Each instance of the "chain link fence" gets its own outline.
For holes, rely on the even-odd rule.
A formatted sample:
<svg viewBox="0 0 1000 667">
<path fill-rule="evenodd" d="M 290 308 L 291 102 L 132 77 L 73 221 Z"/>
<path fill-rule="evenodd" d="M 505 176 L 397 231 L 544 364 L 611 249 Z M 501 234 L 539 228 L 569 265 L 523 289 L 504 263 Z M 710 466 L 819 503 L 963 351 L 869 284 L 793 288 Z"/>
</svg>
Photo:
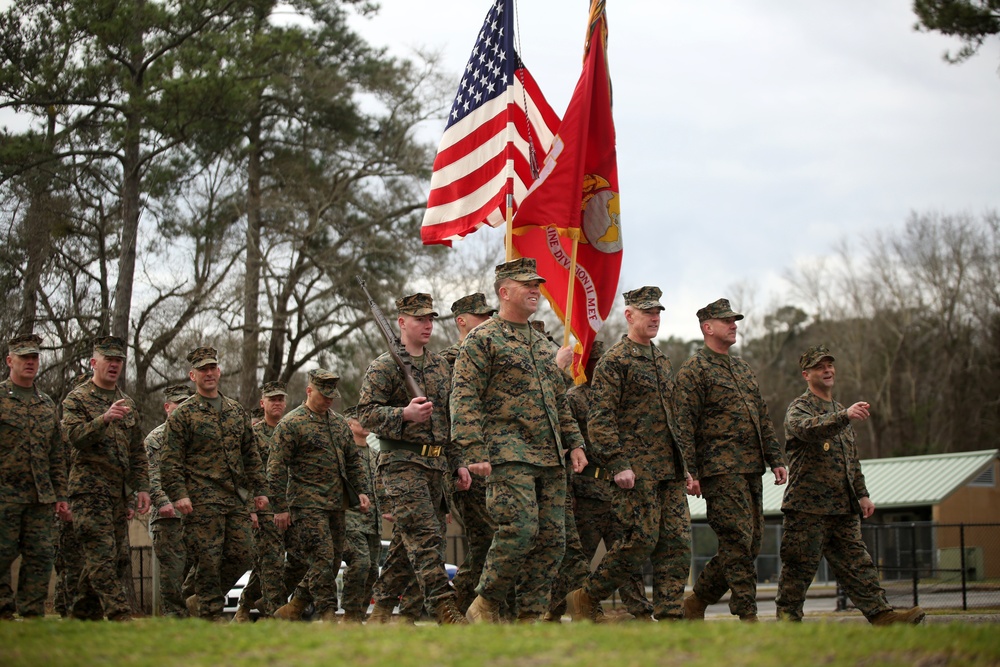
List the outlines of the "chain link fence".
<svg viewBox="0 0 1000 667">
<path fill-rule="evenodd" d="M 863 526 L 862 533 L 879 570 L 882 583 L 893 606 L 921 606 L 927 608 L 977 609 L 1000 608 L 1000 524 L 973 523 L 943 524 L 932 522 L 909 522 L 894 524 L 873 524 Z M 849 608 L 849 600 L 838 594 L 838 609 Z"/>
<path fill-rule="evenodd" d="M 897 607 L 919 605 L 926 608 L 971 609 L 1000 609 L 1000 524 L 990 523 L 943 524 L 932 522 L 907 522 L 884 524 L 863 524 L 862 534 L 878 570 L 890 604 Z M 758 584 L 776 586 L 781 566 L 779 555 L 782 531 L 781 524 L 767 524 L 764 528 L 761 553 L 757 560 Z M 708 524 L 693 524 L 691 582 L 696 579 L 718 548 L 716 536 Z M 823 558 L 813 585 L 832 585 L 837 583 L 827 563 Z M 841 610 L 852 608 L 850 601 L 838 586 L 836 609 Z M 647 585 L 651 585 L 651 572 L 647 564 Z"/>
</svg>

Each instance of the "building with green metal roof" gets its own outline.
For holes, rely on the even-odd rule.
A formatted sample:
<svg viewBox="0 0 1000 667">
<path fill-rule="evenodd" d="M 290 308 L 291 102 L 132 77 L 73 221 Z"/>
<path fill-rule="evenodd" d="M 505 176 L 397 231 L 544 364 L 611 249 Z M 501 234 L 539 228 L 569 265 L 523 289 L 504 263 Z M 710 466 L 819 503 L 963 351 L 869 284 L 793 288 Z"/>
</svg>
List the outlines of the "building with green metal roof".
<svg viewBox="0 0 1000 667">
<path fill-rule="evenodd" d="M 960 561 L 973 570 L 975 578 L 1000 578 L 1000 491 L 998 485 L 1000 448 L 981 451 L 861 460 L 867 487 L 876 508 L 875 514 L 863 522 L 863 532 L 876 561 L 891 574 L 894 569 L 900 578 L 909 577 L 915 567 L 931 572 L 945 572 L 957 568 Z M 757 563 L 759 580 L 775 582 L 780 569 L 781 505 L 785 486 L 775 486 L 773 473 L 764 474 L 763 507 L 766 523 L 762 549 Z M 688 496 L 692 525 L 693 578 L 717 549 L 716 537 L 707 524 L 705 499 Z M 888 536 L 880 541 L 874 535 Z M 890 530 L 876 530 L 877 525 Z M 827 578 L 821 571 L 819 580 Z"/>
<path fill-rule="evenodd" d="M 953 513 L 945 506 L 946 518 L 937 517 L 943 503 L 966 487 L 985 490 L 985 495 L 989 495 L 988 489 L 997 489 L 996 461 L 1000 455 L 1000 449 L 982 451 L 862 460 L 861 464 L 867 487 L 878 511 L 871 521 L 901 520 L 888 518 L 901 512 L 908 516 L 904 520 L 955 520 L 1000 522 L 1000 495 L 992 506 L 994 512 L 991 517 L 960 516 L 961 512 Z M 775 486 L 773 474 L 767 471 L 764 476 L 763 504 L 765 517 L 781 517 L 781 504 L 785 486 Z M 706 508 L 704 499 L 688 496 L 691 521 L 706 521 Z"/>
</svg>

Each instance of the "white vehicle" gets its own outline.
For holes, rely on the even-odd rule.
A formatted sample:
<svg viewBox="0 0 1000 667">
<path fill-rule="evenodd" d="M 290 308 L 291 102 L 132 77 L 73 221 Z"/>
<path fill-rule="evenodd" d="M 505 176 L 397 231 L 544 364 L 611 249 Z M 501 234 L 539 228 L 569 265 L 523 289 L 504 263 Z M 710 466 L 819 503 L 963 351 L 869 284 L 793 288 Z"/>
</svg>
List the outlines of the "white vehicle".
<svg viewBox="0 0 1000 667">
<path fill-rule="evenodd" d="M 247 571 L 241 576 L 232 589 L 226 594 L 223 612 L 229 615 L 235 615 L 240 597 L 244 588 L 248 584 L 251 572 Z M 381 540 L 381 554 L 379 562 L 379 569 L 380 573 L 388 554 L 390 542 L 386 540 Z M 342 560 L 337 577 L 338 591 L 342 590 L 343 586 L 342 580 L 344 571 L 347 566 Z M 454 578 L 458 568 L 455 564 L 446 563 L 445 567 L 450 581 Z M 258 609 L 251 609 L 251 614 L 254 618 L 259 615 Z M 342 613 L 342 608 L 340 608 L 338 599 L 338 612 Z"/>
</svg>

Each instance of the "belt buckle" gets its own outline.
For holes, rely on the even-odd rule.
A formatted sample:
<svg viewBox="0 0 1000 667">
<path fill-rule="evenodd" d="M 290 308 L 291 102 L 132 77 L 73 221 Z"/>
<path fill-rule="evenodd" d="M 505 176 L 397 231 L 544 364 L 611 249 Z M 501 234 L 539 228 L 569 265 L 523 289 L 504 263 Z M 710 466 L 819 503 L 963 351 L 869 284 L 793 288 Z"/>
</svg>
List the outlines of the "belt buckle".
<svg viewBox="0 0 1000 667">
<path fill-rule="evenodd" d="M 435 457 L 440 456 L 442 447 L 440 446 L 434 446 L 424 445 L 421 451 L 421 455 L 431 457 Z"/>
</svg>

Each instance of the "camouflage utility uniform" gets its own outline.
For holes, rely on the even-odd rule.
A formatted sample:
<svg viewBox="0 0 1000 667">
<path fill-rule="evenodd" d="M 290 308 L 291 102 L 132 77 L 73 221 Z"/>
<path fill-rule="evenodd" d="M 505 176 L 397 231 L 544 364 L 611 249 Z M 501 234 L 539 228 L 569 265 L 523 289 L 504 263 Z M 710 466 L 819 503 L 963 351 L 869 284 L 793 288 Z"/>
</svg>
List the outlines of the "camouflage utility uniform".
<svg viewBox="0 0 1000 667">
<path fill-rule="evenodd" d="M 264 511 L 254 510 L 258 518 L 258 528 L 251 528 L 254 548 L 254 565 L 249 580 L 240 597 L 239 604 L 251 610 L 259 602 L 258 610 L 262 615 L 271 616 L 275 610 L 286 603 L 291 588 L 302 576 L 290 582 L 285 573 L 285 535 L 274 525 L 273 516 L 275 511 L 273 505 L 269 505 Z M 268 469 L 272 438 L 276 429 L 262 420 L 253 425 L 263 469 Z"/>
<path fill-rule="evenodd" d="M 464 491 L 454 490 L 452 498 L 457 514 L 456 520 L 461 523 L 466 539 L 466 549 L 465 556 L 452 582 L 456 592 L 457 604 L 459 610 L 465 613 L 475 596 L 475 589 L 481 576 L 486 557 L 497 526 L 490 516 L 486 504 L 486 480 L 476 475 L 472 475 L 470 488 Z M 463 341 L 459 341 L 442 351 L 441 355 L 453 369 Z"/>
<path fill-rule="evenodd" d="M 835 401 L 828 402 L 808 390 L 790 404 L 785 416 L 786 450 L 790 462 L 789 481 L 782 505 L 784 520 L 780 553 L 782 565 L 776 602 L 778 615 L 789 620 L 802 620 L 805 595 L 816 573 L 821 557 L 826 557 L 839 583 L 866 617 L 870 619 L 891 608 L 879 583 L 877 571 L 862 539 L 859 499 L 869 496 L 855 447 L 855 433 L 845 408 Z"/>
<path fill-rule="evenodd" d="M 161 610 L 164 616 L 187 617 L 188 613 L 182 591 L 183 584 L 193 562 L 185 546 L 184 529 L 181 516 L 177 514 L 173 517 L 164 517 L 159 515 L 159 509 L 172 504 L 162 487 L 160 467 L 162 450 L 166 437 L 166 421 L 149 432 L 144 442 L 149 462 L 149 472 L 151 493 L 150 524 L 154 550 L 159 566 L 159 581 L 161 601 Z"/>
<path fill-rule="evenodd" d="M 366 514 L 349 508 L 346 513 L 346 536 L 343 559 L 347 565 L 343 578 L 341 605 L 347 618 L 352 621 L 363 620 L 372 597 L 373 586 L 378 577 L 378 569 L 381 552 L 381 516 L 376 493 L 369 496 L 371 503 L 370 510 Z M 369 489 L 374 489 L 376 484 L 375 477 L 377 468 L 378 452 L 371 446 L 361 447 L 355 444 Z"/>
<path fill-rule="evenodd" d="M 459 450 L 451 443 L 448 410 L 452 371 L 443 358 L 425 349 L 422 359 L 414 359 L 412 376 L 434 407 L 429 420 L 421 423 L 403 421 L 403 409 L 411 401 L 405 390 L 402 372 L 388 353 L 382 355 L 369 366 L 364 379 L 358 405 L 358 418 L 365 428 L 379 435 L 380 447 L 378 469 L 387 506 L 383 509 L 393 516 L 393 541 L 383 571 L 375 585 L 374 597 L 377 603 L 392 606 L 414 578 L 419 583 L 425 603 L 433 614 L 444 601 L 455 598 L 444 565 L 447 505 L 445 496 L 444 477 L 463 466 Z"/>
<path fill-rule="evenodd" d="M 570 449 L 585 446 L 567 400 L 562 371 L 557 366 L 550 341 L 527 325 L 515 325 L 496 315 L 476 328 L 466 337 L 455 365 L 451 400 L 452 436 L 463 449 L 466 462 L 490 462 L 493 471 L 487 479 L 486 504 L 497 527 L 476 592 L 495 606 L 500 604 L 516 581 L 518 615 L 537 618 L 548 610 L 552 583 L 556 577 L 565 552 L 566 455 Z"/>
<path fill-rule="evenodd" d="M 54 518 L 58 536 L 55 551 L 55 562 L 56 582 L 54 594 L 54 606 L 57 613 L 64 618 L 71 617 L 73 605 L 81 576 L 83 564 L 82 553 L 72 520 L 66 521 L 57 515 Z M 68 481 L 72 460 L 72 449 L 67 440 L 65 432 L 62 432 L 62 459 L 64 463 L 65 475 Z M 89 381 L 92 376 L 92 370 L 75 377 L 71 383 L 73 388 Z"/>
<path fill-rule="evenodd" d="M 91 381 L 72 390 L 64 401 L 62 427 L 72 450 L 72 462 L 69 483 L 70 500 L 75 533 L 83 553 L 83 566 L 72 613 L 77 618 L 98 619 L 106 615 L 110 619 L 128 617 L 132 610 L 122 580 L 131 575 L 131 558 L 128 552 L 126 504 L 133 491 L 149 492 L 148 464 L 135 403 L 118 389 L 103 390 Z M 102 416 L 116 400 L 125 399 L 129 412 L 125 417 L 105 424 Z"/>
<path fill-rule="evenodd" d="M 623 530 L 622 538 L 612 544 L 596 571 L 587 580 L 582 589 L 593 598 L 600 601 L 625 582 L 650 558 L 653 570 L 653 615 L 658 619 L 682 617 L 681 603 L 690 565 L 690 521 L 685 491 L 685 460 L 694 458 L 693 447 L 683 454 L 672 437 L 668 403 L 671 391 L 671 363 L 654 345 L 641 345 L 624 336 L 598 362 L 592 383 L 592 402 L 587 427 L 595 455 L 612 476 L 629 469 L 635 474 L 634 488 L 627 489 L 612 485 L 612 505 Z"/>
<path fill-rule="evenodd" d="M 602 540 L 607 550 L 624 535 L 623 527 L 615 515 L 612 503 L 612 481 L 574 474 L 568 493 L 573 499 L 574 517 L 583 552 L 589 563 L 594 557 Z M 641 566 L 630 574 L 627 581 L 619 586 L 618 593 L 627 611 L 637 618 L 652 616 L 653 608 L 646 596 Z M 591 385 L 583 384 L 572 388 L 566 393 L 589 451 L 589 434 L 587 422 L 591 402 L 592 390 Z M 600 462 L 595 454 L 592 462 L 596 467 Z"/>
<path fill-rule="evenodd" d="M 707 564 L 695 583 L 694 594 L 707 605 L 717 603 L 728 589 L 732 591 L 729 606 L 732 614 L 747 617 L 756 615 L 756 558 L 760 550 L 763 529 L 762 478 L 766 468 L 784 467 L 783 456 L 755 376 L 747 362 L 735 356 L 715 352 L 705 346 L 681 366 L 675 377 L 673 399 L 676 426 L 673 436 L 683 452 L 695 450 L 694 465 L 685 457 L 689 472 L 699 481 L 707 507 L 707 518 L 719 541 L 718 553 Z"/>
<path fill-rule="evenodd" d="M 210 400 L 197 393 L 178 407 L 167 420 L 167 438 L 162 452 L 161 475 L 163 489 L 172 500 L 190 499 L 194 511 L 184 517 L 184 529 L 188 548 L 193 550 L 197 568 L 194 582 L 200 605 L 200 617 L 210 619 L 221 618 L 225 593 L 252 564 L 252 545 L 249 514 L 246 503 L 249 497 L 266 496 L 266 485 L 256 439 L 247 413 L 238 402 L 219 393 L 221 409 L 217 409 Z"/>
<path fill-rule="evenodd" d="M 67 501 L 67 480 L 60 429 L 54 402 L 36 387 L 21 388 L 8 379 L 0 383 L 0 617 L 11 617 L 16 611 L 22 617 L 43 616 L 55 554 L 57 526 L 53 524 L 54 503 Z M 11 584 L 11 564 L 21 555 L 16 604 Z"/>
<path fill-rule="evenodd" d="M 446 348 L 439 353 L 439 354 L 452 369 L 457 358 L 462 345 L 462 341 L 458 341 Z"/>
<path fill-rule="evenodd" d="M 346 421 L 330 409 L 320 415 L 303 404 L 287 413 L 275 429 L 271 441 L 271 452 L 268 464 L 268 480 L 273 496 L 273 512 L 279 513 L 289 512 L 296 531 L 296 548 L 308 566 L 307 572 L 294 591 L 293 598 L 301 601 L 312 600 L 318 614 L 337 611 L 337 575 L 340 566 L 345 532 L 344 508 L 348 505 L 345 484 L 349 484 L 358 494 L 371 495 L 361 459 Z"/>
</svg>

